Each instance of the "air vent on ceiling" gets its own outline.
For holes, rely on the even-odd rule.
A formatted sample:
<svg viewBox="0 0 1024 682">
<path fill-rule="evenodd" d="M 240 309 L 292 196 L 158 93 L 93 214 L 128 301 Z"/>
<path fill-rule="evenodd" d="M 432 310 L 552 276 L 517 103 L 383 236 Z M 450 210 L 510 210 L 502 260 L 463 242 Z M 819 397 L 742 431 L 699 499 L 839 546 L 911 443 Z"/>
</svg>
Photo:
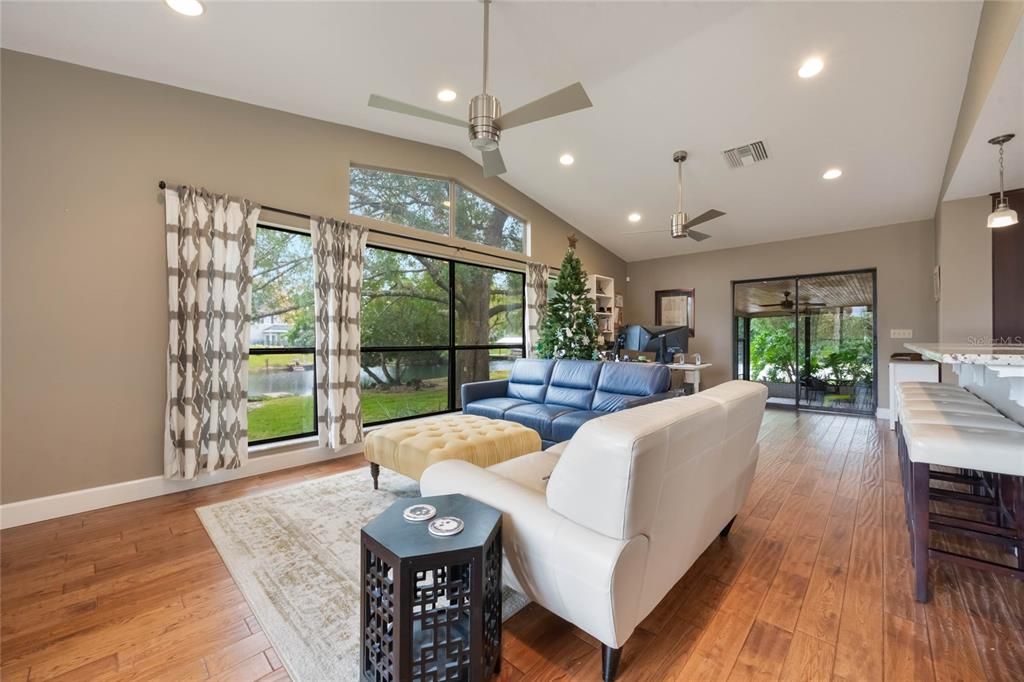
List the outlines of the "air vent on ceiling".
<svg viewBox="0 0 1024 682">
<path fill-rule="evenodd" d="M 749 144 L 723 151 L 723 155 L 728 165 L 732 168 L 740 168 L 745 166 L 749 166 L 768 159 L 768 155 L 763 141 L 756 141 Z"/>
</svg>

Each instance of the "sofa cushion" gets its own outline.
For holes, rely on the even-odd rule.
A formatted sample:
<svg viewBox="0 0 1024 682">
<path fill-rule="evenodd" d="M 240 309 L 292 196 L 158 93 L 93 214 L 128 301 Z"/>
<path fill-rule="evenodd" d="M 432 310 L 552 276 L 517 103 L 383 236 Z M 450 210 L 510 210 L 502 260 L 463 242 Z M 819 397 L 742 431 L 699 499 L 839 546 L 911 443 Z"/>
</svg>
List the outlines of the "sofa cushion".
<svg viewBox="0 0 1024 682">
<path fill-rule="evenodd" d="M 573 436 L 580 426 L 590 420 L 601 416 L 607 413 L 587 410 L 581 410 L 568 413 L 560 416 L 555 419 L 552 425 L 552 440 L 559 441 L 567 441 Z"/>
<path fill-rule="evenodd" d="M 669 368 L 659 364 L 617 363 L 608 362 L 603 364 L 591 410 L 602 412 L 612 412 L 624 409 L 626 401 L 632 398 L 646 396 L 667 391 L 671 385 Z"/>
<path fill-rule="evenodd" d="M 546 391 L 555 362 L 554 360 L 527 359 L 519 359 L 515 362 L 510 376 L 507 397 L 535 403 L 543 403 Z"/>
<path fill-rule="evenodd" d="M 560 456 L 559 452 L 553 452 L 549 449 L 520 456 L 486 468 L 491 472 L 513 481 L 525 487 L 544 494 L 546 491 L 548 480 Z"/>
<path fill-rule="evenodd" d="M 533 429 L 539 433 L 542 439 L 551 441 L 552 422 L 559 416 L 573 411 L 572 408 L 555 405 L 533 404 L 526 404 L 509 409 L 505 412 L 504 419 L 516 422 Z"/>
<path fill-rule="evenodd" d="M 562 405 L 574 408 L 578 410 L 589 410 L 596 390 L 602 363 L 596 361 L 580 360 L 558 360 L 553 369 L 544 402 L 547 404 Z"/>
<path fill-rule="evenodd" d="M 486 398 L 488 399 L 478 400 L 465 405 L 463 409 L 464 414 L 476 415 L 496 419 L 502 419 L 508 409 L 522 405 L 530 404 L 529 401 L 512 398 Z"/>
</svg>

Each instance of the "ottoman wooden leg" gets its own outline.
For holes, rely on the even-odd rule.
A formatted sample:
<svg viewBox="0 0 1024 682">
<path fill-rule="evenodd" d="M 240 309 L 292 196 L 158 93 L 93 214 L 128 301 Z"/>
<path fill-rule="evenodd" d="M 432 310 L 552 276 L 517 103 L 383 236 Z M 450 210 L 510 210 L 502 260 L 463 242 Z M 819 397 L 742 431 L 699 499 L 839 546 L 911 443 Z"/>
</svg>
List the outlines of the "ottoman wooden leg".
<svg viewBox="0 0 1024 682">
<path fill-rule="evenodd" d="M 376 463 L 370 463 L 370 471 L 373 481 L 373 487 L 375 490 L 379 489 L 379 481 L 380 465 Z"/>
</svg>

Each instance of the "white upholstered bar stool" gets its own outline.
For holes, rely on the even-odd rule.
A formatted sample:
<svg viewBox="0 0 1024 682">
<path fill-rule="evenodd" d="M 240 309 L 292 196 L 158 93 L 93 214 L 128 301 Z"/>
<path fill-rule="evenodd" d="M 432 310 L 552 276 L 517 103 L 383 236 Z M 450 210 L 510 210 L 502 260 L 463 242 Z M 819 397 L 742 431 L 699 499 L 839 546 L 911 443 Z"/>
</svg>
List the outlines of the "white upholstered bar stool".
<svg viewBox="0 0 1024 682">
<path fill-rule="evenodd" d="M 915 596 L 920 603 L 928 600 L 928 562 L 930 558 L 939 558 L 974 568 L 992 571 L 1024 579 L 1024 502 L 1020 483 L 1024 475 L 1024 428 L 1007 420 L 1008 424 L 987 418 L 978 418 L 977 423 L 1000 424 L 999 428 L 924 423 L 910 419 L 910 413 L 905 411 L 901 435 L 901 457 L 905 457 L 908 513 L 916 585 Z M 998 523 L 988 523 L 930 512 L 929 501 L 936 496 L 930 485 L 932 465 L 984 472 L 997 478 L 999 491 Z M 1017 566 L 1013 566 L 929 548 L 930 530 L 938 530 L 996 544 L 1014 555 Z M 973 415 L 947 416 L 946 420 L 965 421 Z"/>
<path fill-rule="evenodd" d="M 948 403 L 968 404 L 977 407 L 978 403 L 985 405 L 979 398 L 960 386 L 925 382 L 903 382 L 898 384 L 895 393 L 895 405 L 891 406 L 896 425 L 902 418 L 903 407 L 905 402 L 918 402 L 925 401 L 932 404 L 931 408 L 938 409 L 944 407 Z M 971 410 L 975 413 L 985 410 L 978 409 Z"/>
</svg>

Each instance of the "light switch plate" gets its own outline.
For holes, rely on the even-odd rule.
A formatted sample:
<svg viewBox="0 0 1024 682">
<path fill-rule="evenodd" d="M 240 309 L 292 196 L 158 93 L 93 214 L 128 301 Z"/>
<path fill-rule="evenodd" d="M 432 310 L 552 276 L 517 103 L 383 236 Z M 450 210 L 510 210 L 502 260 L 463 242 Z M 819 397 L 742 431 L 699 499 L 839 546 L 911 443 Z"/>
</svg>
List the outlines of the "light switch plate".
<svg viewBox="0 0 1024 682">
<path fill-rule="evenodd" d="M 913 339 L 913 333 L 912 329 L 890 329 L 890 339 Z"/>
</svg>

